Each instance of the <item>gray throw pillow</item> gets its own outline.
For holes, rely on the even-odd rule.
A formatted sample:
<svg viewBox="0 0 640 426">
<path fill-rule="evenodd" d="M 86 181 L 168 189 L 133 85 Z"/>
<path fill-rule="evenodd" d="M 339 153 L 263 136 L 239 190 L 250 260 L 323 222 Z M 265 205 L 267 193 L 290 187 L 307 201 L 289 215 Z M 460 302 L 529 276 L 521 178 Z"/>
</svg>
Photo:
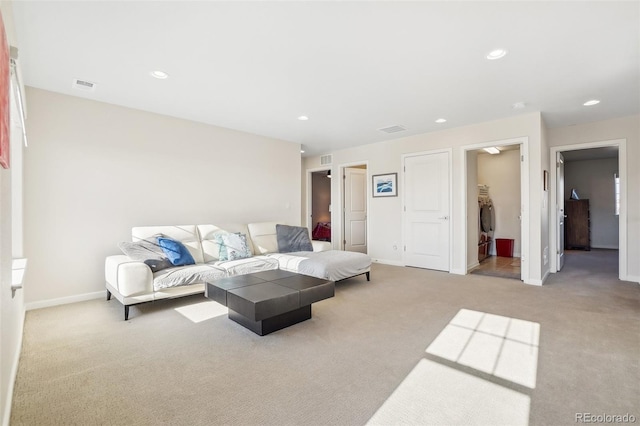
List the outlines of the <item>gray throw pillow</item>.
<svg viewBox="0 0 640 426">
<path fill-rule="evenodd" d="M 166 256 L 164 252 L 160 246 L 151 242 L 144 240 L 137 242 L 122 242 L 117 245 L 122 251 L 122 252 L 133 260 L 144 262 L 146 264 L 150 267 L 153 273 L 165 269 L 169 268 L 174 266 Z"/>
<path fill-rule="evenodd" d="M 277 224 L 276 227 L 276 232 L 278 247 L 278 251 L 281 253 L 304 251 L 313 251 L 313 247 L 309 237 L 308 231 L 306 227 L 292 226 Z"/>
</svg>

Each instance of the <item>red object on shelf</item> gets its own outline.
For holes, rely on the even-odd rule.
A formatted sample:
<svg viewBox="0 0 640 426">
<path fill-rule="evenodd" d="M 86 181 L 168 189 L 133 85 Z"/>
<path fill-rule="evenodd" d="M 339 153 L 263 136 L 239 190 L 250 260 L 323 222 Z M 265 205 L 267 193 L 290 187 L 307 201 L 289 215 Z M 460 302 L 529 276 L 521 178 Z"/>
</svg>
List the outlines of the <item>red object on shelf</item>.
<svg viewBox="0 0 640 426">
<path fill-rule="evenodd" d="M 514 243 L 514 239 L 508 239 L 496 238 L 496 248 L 497 256 L 502 257 L 513 257 Z"/>
</svg>

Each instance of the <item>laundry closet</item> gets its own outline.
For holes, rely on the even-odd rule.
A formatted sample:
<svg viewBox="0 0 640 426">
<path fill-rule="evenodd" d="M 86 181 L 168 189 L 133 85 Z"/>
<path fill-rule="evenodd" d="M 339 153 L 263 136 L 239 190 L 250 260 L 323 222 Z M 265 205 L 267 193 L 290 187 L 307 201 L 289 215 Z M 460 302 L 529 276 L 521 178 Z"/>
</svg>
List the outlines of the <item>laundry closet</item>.
<svg viewBox="0 0 640 426">
<path fill-rule="evenodd" d="M 478 250 L 478 260 L 481 269 L 489 267 L 508 270 L 514 275 L 520 275 L 520 269 L 519 259 L 521 251 L 521 170 L 519 145 L 495 148 L 492 154 L 483 150 L 477 150 L 477 192 Z"/>
</svg>

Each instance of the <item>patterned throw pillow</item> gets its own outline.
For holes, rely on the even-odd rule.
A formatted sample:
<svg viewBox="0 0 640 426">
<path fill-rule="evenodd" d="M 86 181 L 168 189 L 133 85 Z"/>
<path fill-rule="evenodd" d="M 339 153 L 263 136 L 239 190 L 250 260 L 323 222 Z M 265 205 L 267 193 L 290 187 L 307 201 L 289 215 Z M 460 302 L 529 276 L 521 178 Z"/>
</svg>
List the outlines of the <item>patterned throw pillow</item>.
<svg viewBox="0 0 640 426">
<path fill-rule="evenodd" d="M 216 234 L 214 238 L 218 246 L 219 250 L 219 260 L 221 261 L 225 261 L 229 260 L 228 255 L 225 244 L 222 238 L 224 236 L 221 234 Z"/>
<path fill-rule="evenodd" d="M 227 253 L 227 260 L 233 260 L 242 259 L 251 257 L 251 253 L 248 246 L 246 236 L 245 234 L 226 234 L 221 237 Z"/>
</svg>

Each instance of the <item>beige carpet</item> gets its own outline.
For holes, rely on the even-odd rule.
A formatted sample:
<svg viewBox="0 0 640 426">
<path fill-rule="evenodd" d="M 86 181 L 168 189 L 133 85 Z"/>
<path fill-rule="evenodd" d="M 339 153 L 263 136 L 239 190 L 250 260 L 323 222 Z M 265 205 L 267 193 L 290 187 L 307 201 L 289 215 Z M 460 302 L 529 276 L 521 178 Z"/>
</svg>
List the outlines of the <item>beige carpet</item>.
<svg viewBox="0 0 640 426">
<path fill-rule="evenodd" d="M 379 424 L 495 424 L 574 425 L 577 413 L 634 415 L 640 422 L 640 285 L 617 280 L 617 251 L 568 252 L 564 271 L 551 276 L 544 287 L 528 286 L 515 281 L 476 275 L 461 276 L 412 268 L 374 265 L 371 283 L 361 277 L 338 283 L 335 297 L 313 305 L 313 319 L 261 338 L 226 318 L 223 310 L 199 296 L 132 307 L 130 321 L 123 322 L 120 302 L 97 300 L 28 312 L 11 418 L 11 425 L 350 425 Z"/>
</svg>

